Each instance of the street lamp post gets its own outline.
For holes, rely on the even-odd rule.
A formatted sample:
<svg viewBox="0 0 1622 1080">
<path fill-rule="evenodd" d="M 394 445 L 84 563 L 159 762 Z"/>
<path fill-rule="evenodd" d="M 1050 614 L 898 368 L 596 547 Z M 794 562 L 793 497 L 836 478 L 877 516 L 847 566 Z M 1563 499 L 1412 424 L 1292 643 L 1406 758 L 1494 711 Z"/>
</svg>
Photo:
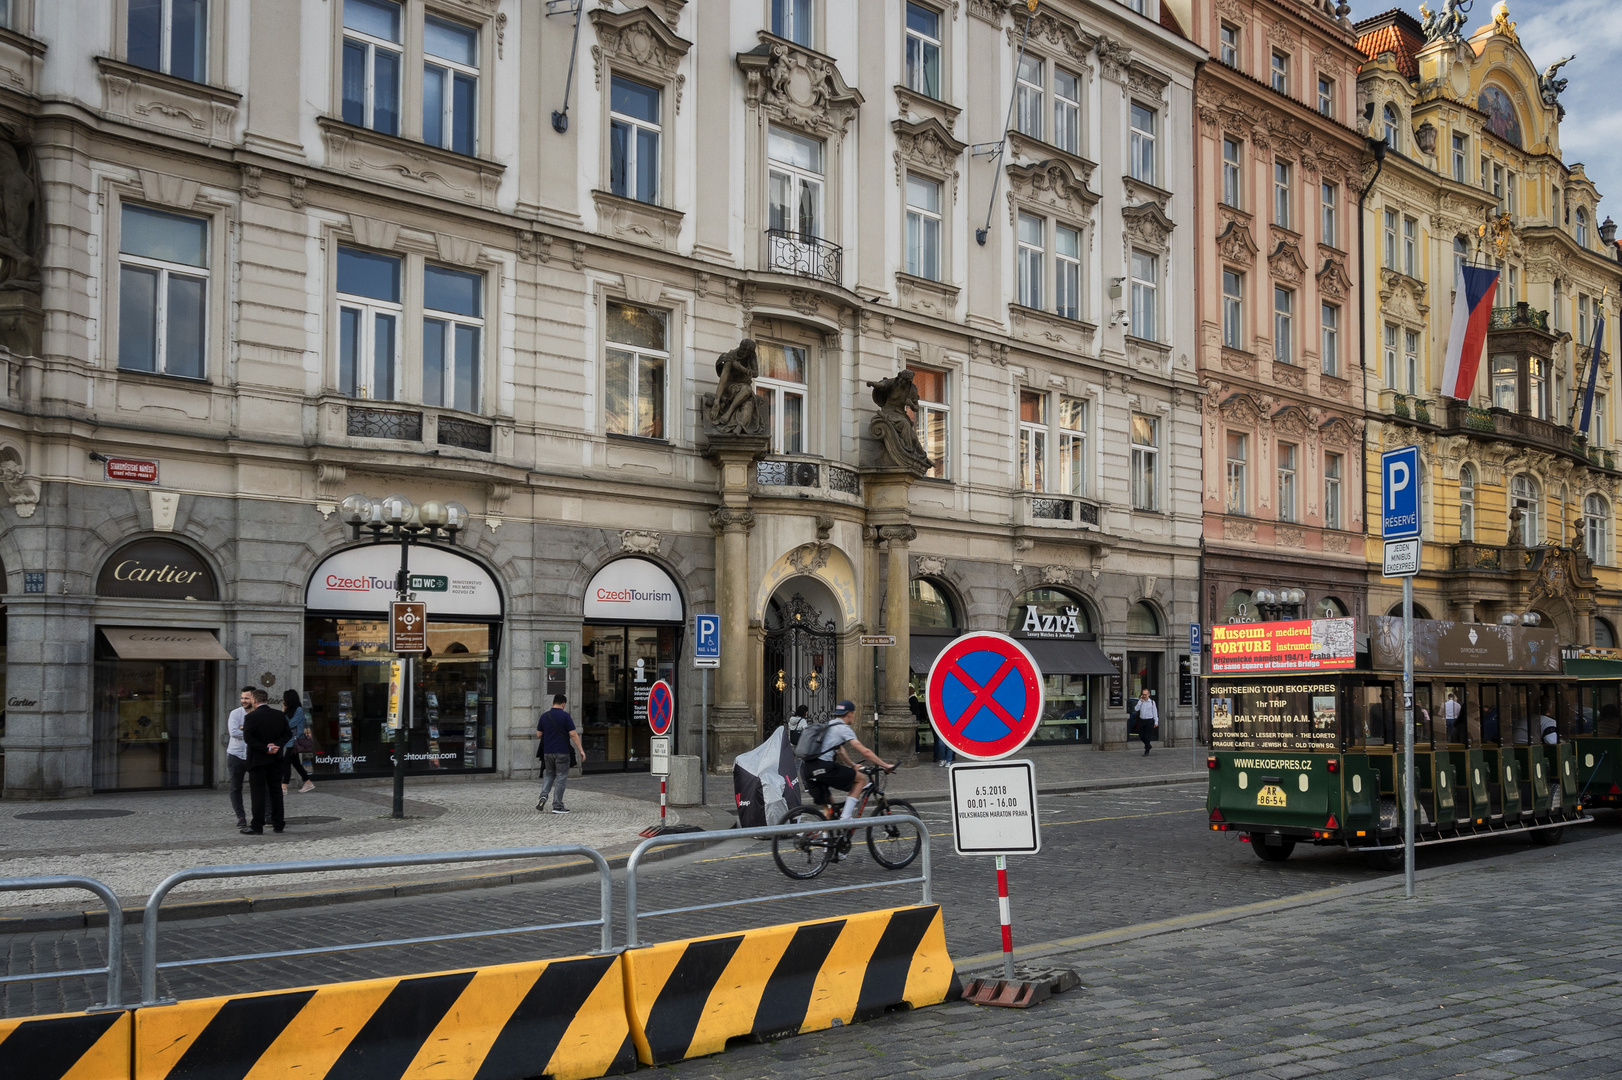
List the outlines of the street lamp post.
<svg viewBox="0 0 1622 1080">
<path fill-rule="evenodd" d="M 1263 621 L 1273 621 L 1286 618 L 1300 618 L 1306 598 L 1304 590 L 1292 587 L 1273 588 L 1264 586 L 1256 588 L 1252 591 L 1252 599 Z M 1287 614 L 1285 608 L 1291 609 Z"/>
<path fill-rule="evenodd" d="M 468 516 L 467 508 L 456 502 L 442 503 L 433 499 L 417 507 L 404 495 L 394 494 L 378 499 L 352 493 L 341 502 L 342 521 L 351 528 L 354 539 L 359 540 L 363 530 L 370 530 L 372 543 L 397 542 L 400 547 L 400 566 L 395 583 L 396 600 L 410 601 L 409 553 L 412 543 L 434 543 L 442 541 L 454 547 L 457 534 L 465 527 Z M 407 750 L 407 730 L 411 723 L 414 698 L 414 654 L 403 654 L 400 713 L 394 726 L 392 818 L 403 819 L 405 759 Z"/>
</svg>

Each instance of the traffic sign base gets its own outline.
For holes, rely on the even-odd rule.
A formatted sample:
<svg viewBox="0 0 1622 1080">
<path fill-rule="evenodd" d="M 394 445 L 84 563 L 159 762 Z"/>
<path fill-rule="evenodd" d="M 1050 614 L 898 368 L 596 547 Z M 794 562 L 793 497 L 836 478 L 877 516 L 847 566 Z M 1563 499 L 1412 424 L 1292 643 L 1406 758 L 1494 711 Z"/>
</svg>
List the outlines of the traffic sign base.
<svg viewBox="0 0 1622 1080">
<path fill-rule="evenodd" d="M 687 824 L 678 824 L 676 825 L 660 825 L 652 826 L 640 831 L 638 835 L 644 838 L 673 834 L 698 832 L 703 831 L 699 826 Z"/>
<path fill-rule="evenodd" d="M 963 1000 L 975 1004 L 999 1007 L 1028 1008 L 1045 1000 L 1051 996 L 1080 986 L 1079 976 L 1074 970 L 1051 968 L 1022 968 L 1015 969 L 1015 979 L 977 978 L 969 982 L 963 992 Z"/>
</svg>

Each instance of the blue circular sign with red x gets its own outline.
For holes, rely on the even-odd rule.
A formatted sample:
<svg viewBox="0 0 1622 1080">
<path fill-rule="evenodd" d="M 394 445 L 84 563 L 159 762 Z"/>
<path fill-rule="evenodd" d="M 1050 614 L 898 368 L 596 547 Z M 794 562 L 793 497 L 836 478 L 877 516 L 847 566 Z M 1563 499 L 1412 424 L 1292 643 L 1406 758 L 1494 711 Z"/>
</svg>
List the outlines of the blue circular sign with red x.
<svg viewBox="0 0 1622 1080">
<path fill-rule="evenodd" d="M 1012 638 L 993 632 L 976 632 L 955 639 L 936 659 L 927 678 L 926 701 L 928 714 L 937 736 L 956 752 L 972 759 L 989 760 L 1001 758 L 1020 750 L 1033 735 L 1044 710 L 1044 690 L 1041 671 L 1025 648 Z"/>
<path fill-rule="evenodd" d="M 647 700 L 647 714 L 650 727 L 654 735 L 663 736 L 670 730 L 673 718 L 674 706 L 673 693 L 668 683 L 662 679 L 655 682 L 650 689 Z"/>
</svg>

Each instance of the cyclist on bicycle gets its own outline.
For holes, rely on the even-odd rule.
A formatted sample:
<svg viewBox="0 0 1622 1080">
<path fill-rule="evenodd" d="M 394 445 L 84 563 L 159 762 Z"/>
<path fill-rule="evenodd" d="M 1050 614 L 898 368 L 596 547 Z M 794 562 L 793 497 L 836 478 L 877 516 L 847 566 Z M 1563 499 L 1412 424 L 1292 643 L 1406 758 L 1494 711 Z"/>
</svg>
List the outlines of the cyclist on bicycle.
<svg viewBox="0 0 1622 1080">
<path fill-rule="evenodd" d="M 802 779 L 808 792 L 816 803 L 831 810 L 830 799 L 831 790 L 846 790 L 840 820 L 850 819 L 867 784 L 867 778 L 856 769 L 846 748 L 851 748 L 887 772 L 893 772 L 895 768 L 864 746 L 858 739 L 847 719 L 854 714 L 855 706 L 850 700 L 842 700 L 834 708 L 830 722 L 823 728 L 818 746 L 807 752 L 802 765 Z M 804 737 L 815 737 L 809 731 Z"/>
</svg>

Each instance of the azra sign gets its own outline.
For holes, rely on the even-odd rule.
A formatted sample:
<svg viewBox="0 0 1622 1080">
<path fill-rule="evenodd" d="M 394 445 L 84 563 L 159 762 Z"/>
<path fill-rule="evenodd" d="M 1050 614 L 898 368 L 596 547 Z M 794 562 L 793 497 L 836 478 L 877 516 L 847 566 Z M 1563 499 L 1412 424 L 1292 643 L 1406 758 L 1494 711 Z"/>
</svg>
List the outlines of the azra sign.
<svg viewBox="0 0 1622 1080">
<path fill-rule="evenodd" d="M 1065 608 L 1059 613 L 1040 613 L 1035 605 L 1027 605 L 1025 617 L 1021 630 L 1022 635 L 1030 637 L 1071 637 L 1079 635 L 1079 609 L 1073 606 Z"/>
</svg>

